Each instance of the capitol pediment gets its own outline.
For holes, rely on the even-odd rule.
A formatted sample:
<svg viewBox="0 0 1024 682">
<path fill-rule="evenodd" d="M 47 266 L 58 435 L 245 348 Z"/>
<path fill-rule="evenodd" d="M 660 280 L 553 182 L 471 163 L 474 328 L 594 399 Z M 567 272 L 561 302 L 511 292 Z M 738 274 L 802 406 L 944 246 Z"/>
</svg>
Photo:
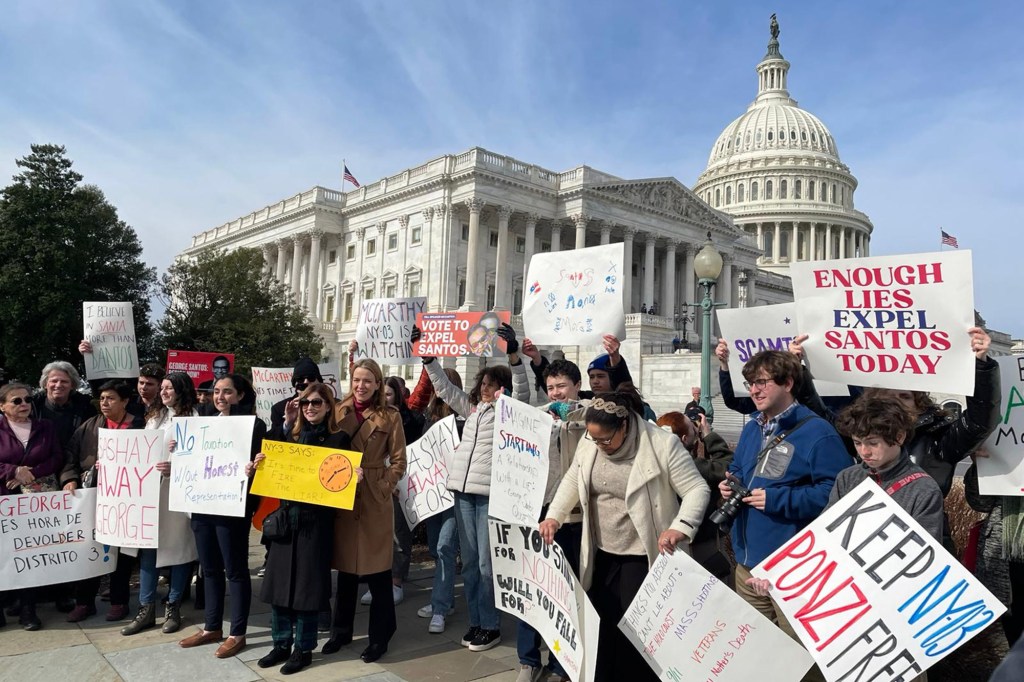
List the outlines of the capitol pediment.
<svg viewBox="0 0 1024 682">
<path fill-rule="evenodd" d="M 687 187 L 674 178 L 657 178 L 640 180 L 611 182 L 588 186 L 587 190 L 639 207 L 655 210 L 704 224 L 713 223 L 730 230 L 734 230 L 733 224 L 711 209 Z"/>
</svg>

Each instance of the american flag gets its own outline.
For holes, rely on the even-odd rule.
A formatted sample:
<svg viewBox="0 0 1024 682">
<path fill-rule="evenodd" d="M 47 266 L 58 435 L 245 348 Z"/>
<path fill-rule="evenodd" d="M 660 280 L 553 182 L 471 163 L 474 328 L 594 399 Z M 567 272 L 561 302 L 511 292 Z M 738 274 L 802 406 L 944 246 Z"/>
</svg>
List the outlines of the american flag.
<svg viewBox="0 0 1024 682">
<path fill-rule="evenodd" d="M 946 245 L 950 246 L 954 248 L 958 248 L 958 243 L 957 239 L 953 236 L 940 229 L 941 235 L 941 245 Z"/>
<path fill-rule="evenodd" d="M 346 181 L 351 183 L 354 187 L 359 188 L 360 184 L 345 165 L 343 173 L 343 179 Z"/>
</svg>

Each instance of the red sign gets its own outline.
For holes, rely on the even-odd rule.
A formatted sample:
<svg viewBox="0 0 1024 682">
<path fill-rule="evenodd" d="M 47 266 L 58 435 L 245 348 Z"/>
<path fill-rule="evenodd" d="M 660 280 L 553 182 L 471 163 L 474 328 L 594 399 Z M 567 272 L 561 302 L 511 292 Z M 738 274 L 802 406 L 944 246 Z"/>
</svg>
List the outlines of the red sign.
<svg viewBox="0 0 1024 682">
<path fill-rule="evenodd" d="M 189 375 L 197 389 L 204 382 L 225 376 L 234 370 L 234 354 L 192 351 L 168 350 L 166 366 L 167 372 L 183 372 Z"/>
<path fill-rule="evenodd" d="M 502 323 L 508 323 L 510 319 L 510 312 L 494 312 L 422 313 L 417 314 L 417 325 L 421 331 L 421 337 L 413 350 L 415 355 L 422 357 L 459 357 L 464 356 L 491 357 L 505 352 L 506 344 L 496 333 Z"/>
</svg>

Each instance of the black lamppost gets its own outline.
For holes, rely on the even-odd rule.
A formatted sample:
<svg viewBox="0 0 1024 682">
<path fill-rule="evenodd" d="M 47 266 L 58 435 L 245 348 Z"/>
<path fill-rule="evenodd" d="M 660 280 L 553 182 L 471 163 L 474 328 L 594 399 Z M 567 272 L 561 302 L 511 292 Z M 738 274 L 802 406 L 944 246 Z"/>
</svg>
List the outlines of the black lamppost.
<svg viewBox="0 0 1024 682">
<path fill-rule="evenodd" d="M 698 278 L 698 283 L 704 290 L 704 295 L 699 305 L 703 314 L 701 357 L 701 393 L 700 404 L 704 409 L 710 422 L 713 418 L 713 408 L 710 395 L 711 391 L 712 313 L 713 308 L 721 304 L 714 303 L 711 292 L 722 270 L 723 264 L 722 256 L 713 246 L 710 230 L 707 234 L 707 239 L 702 248 L 696 255 L 694 261 L 694 271 Z"/>
</svg>

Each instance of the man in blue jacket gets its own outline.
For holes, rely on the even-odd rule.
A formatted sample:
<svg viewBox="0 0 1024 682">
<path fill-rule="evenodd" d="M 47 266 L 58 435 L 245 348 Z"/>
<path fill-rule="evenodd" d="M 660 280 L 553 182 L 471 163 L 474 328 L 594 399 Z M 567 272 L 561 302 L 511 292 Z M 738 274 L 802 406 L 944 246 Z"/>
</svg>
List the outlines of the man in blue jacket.
<svg viewBox="0 0 1024 682">
<path fill-rule="evenodd" d="M 738 512 L 730 532 L 737 562 L 735 584 L 737 593 L 796 640 L 795 632 L 770 597 L 757 595 L 747 583 L 751 569 L 792 538 L 824 510 L 838 472 L 854 463 L 833 426 L 794 399 L 803 373 L 799 358 L 791 353 L 779 351 L 763 351 L 753 356 L 744 366 L 745 385 L 757 410 L 742 431 L 728 474 L 751 492 Z M 731 497 L 732 491 L 725 481 L 719 485 L 723 498 Z"/>
</svg>

